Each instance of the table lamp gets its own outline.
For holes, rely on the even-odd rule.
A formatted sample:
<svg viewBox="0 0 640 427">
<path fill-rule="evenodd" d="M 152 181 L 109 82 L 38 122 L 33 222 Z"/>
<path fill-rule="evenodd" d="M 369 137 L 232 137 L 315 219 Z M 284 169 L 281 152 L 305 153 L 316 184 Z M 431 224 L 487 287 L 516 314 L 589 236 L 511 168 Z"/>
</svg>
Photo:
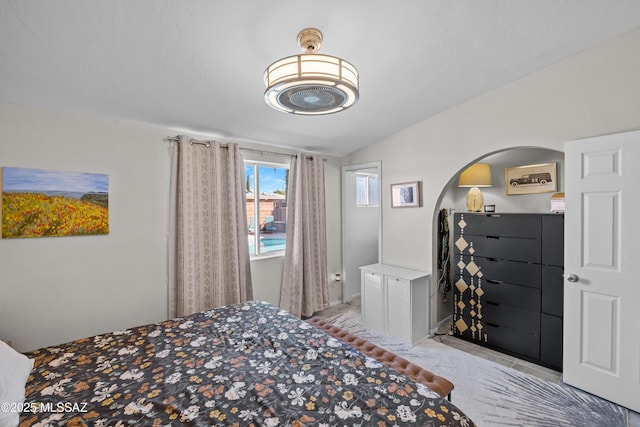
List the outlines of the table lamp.
<svg viewBox="0 0 640 427">
<path fill-rule="evenodd" d="M 459 177 L 459 187 L 471 187 L 466 198 L 466 202 L 467 210 L 471 212 L 481 212 L 483 207 L 484 202 L 482 193 L 478 187 L 492 187 L 490 165 L 485 163 L 477 163 L 470 166 L 461 173 Z"/>
</svg>

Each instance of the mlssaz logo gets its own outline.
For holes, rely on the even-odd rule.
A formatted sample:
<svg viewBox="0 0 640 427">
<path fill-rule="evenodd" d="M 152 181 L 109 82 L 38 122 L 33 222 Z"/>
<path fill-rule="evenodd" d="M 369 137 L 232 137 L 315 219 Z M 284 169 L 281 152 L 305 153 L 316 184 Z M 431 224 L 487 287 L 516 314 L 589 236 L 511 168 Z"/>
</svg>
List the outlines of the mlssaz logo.
<svg viewBox="0 0 640 427">
<path fill-rule="evenodd" d="M 548 173 L 537 173 L 522 175 L 521 177 L 509 180 L 512 187 L 517 187 L 518 185 L 533 184 L 537 184 L 544 185 L 552 181 L 551 174 L 547 172 Z"/>
</svg>

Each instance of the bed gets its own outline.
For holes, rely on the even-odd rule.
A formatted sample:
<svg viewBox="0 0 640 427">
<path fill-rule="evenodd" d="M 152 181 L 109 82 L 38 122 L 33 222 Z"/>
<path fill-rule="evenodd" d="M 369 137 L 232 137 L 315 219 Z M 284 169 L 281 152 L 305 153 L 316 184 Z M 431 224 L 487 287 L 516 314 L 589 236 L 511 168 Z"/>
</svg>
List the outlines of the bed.
<svg viewBox="0 0 640 427">
<path fill-rule="evenodd" d="M 162 322 L 82 339 L 58 346 L 44 348 L 25 354 L 35 362 L 26 384 L 26 396 L 19 426 L 125 426 L 134 425 L 157 426 L 173 425 L 208 426 L 354 426 L 371 425 L 472 426 L 473 422 L 453 404 L 427 387 L 414 381 L 311 325 L 268 303 L 249 302 L 220 308 Z"/>
</svg>

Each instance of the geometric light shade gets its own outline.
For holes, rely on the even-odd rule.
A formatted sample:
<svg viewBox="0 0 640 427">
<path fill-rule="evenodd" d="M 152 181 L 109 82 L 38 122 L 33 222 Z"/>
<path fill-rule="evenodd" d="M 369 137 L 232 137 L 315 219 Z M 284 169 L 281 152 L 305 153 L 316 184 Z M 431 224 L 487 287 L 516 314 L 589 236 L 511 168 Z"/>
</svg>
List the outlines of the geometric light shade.
<svg viewBox="0 0 640 427">
<path fill-rule="evenodd" d="M 491 187 L 492 185 L 490 165 L 483 163 L 477 163 L 472 165 L 462 172 L 459 177 L 459 187 Z"/>
<path fill-rule="evenodd" d="M 357 69 L 347 61 L 333 56 L 315 53 L 320 47 L 322 40 L 322 33 L 316 29 L 310 28 L 301 31 L 298 35 L 298 44 L 308 53 L 285 57 L 273 63 L 265 70 L 264 77 L 266 89 L 264 95 L 265 102 L 272 108 L 287 113 L 303 115 L 320 115 L 338 112 L 348 108 L 355 104 L 359 97 L 359 77 Z"/>
</svg>

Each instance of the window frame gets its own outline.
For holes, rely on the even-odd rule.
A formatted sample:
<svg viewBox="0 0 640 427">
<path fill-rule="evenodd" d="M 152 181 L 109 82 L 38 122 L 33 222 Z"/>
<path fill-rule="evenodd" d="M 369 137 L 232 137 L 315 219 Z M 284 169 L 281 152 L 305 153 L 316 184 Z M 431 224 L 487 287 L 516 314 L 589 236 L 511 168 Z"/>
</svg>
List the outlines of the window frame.
<svg viewBox="0 0 640 427">
<path fill-rule="evenodd" d="M 247 214 L 257 220 L 254 226 L 254 234 L 250 235 L 250 228 L 251 224 L 248 224 L 247 235 L 247 242 L 251 237 L 254 241 L 253 246 L 254 250 L 249 252 L 250 259 L 263 259 L 273 257 L 280 257 L 284 256 L 286 249 L 286 229 L 284 233 L 285 241 L 283 250 L 274 250 L 266 252 L 261 252 L 260 247 L 260 239 L 263 232 L 260 228 L 260 167 L 270 167 L 287 170 L 286 177 L 290 168 L 290 163 L 271 161 L 254 160 L 244 159 L 245 173 L 245 183 L 246 181 L 246 168 L 249 166 L 253 168 L 253 190 L 254 196 L 253 211 L 250 211 L 246 197 L 245 199 Z M 287 202 L 288 182 L 285 181 L 285 202 Z"/>
<path fill-rule="evenodd" d="M 355 191 L 356 197 L 356 207 L 372 207 L 376 208 L 379 207 L 380 194 L 379 191 L 379 178 L 377 174 L 365 172 L 355 172 L 355 183 L 356 187 Z M 375 192 L 376 196 L 376 200 L 372 202 L 372 188 Z M 375 189 L 372 185 L 372 181 L 375 181 Z"/>
</svg>

